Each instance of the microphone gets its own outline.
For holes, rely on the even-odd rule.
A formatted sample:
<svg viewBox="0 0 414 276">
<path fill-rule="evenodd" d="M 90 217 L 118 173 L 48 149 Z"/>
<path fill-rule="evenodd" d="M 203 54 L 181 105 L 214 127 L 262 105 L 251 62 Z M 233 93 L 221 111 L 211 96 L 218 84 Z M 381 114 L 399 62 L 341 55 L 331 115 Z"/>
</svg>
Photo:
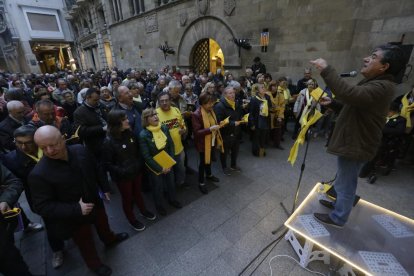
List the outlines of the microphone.
<svg viewBox="0 0 414 276">
<path fill-rule="evenodd" d="M 358 71 L 350 71 L 352 72 L 344 73 L 339 74 L 340 77 L 356 77 L 358 73 L 356 72 Z"/>
</svg>

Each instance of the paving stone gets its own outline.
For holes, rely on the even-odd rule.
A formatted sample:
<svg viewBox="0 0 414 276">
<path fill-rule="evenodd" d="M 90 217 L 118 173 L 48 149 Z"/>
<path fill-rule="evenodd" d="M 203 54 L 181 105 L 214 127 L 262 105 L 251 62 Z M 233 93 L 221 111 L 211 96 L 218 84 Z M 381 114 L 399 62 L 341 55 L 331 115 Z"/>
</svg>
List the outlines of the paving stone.
<svg viewBox="0 0 414 276">
<path fill-rule="evenodd" d="M 233 243 L 235 243 L 256 225 L 260 219 L 260 217 L 256 215 L 253 211 L 248 208 L 244 209 L 238 214 L 233 217 L 217 229 L 217 231 L 220 231 L 227 239 Z"/>
</svg>

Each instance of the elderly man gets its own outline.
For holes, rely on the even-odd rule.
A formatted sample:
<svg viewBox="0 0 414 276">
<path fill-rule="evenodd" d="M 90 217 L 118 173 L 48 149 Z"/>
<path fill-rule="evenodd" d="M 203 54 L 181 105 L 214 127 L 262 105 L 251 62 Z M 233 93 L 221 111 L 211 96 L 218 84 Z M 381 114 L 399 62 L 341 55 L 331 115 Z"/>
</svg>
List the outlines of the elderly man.
<svg viewBox="0 0 414 276">
<path fill-rule="evenodd" d="M 335 94 L 335 101 L 326 97 L 321 99 L 321 104 L 334 108 L 338 106 L 336 99 L 344 104 L 338 116 L 328 148 L 328 152 L 338 156 L 337 160 L 338 168 L 337 175 L 334 185 L 337 195 L 336 202 L 321 200 L 321 204 L 333 210 L 328 214 L 324 213 L 315 213 L 314 217 L 321 222 L 332 226 L 341 227 L 346 223 L 351 212 L 354 203 L 358 179 L 358 174 L 362 163 L 370 160 L 375 156 L 377 149 L 381 142 L 382 130 L 385 124 L 389 105 L 395 93 L 394 77 L 404 68 L 403 52 L 399 47 L 390 45 L 383 45 L 378 47 L 368 56 L 363 59 L 364 65 L 360 71 L 365 78 L 356 85 L 351 85 L 340 78 L 336 70 L 323 59 L 319 58 L 311 62 L 320 73 L 327 85 Z"/>
<path fill-rule="evenodd" d="M 31 192 L 28 182 L 28 175 L 43 156 L 43 153 L 34 142 L 34 134 L 36 130 L 33 126 L 25 125 L 15 130 L 14 135 L 17 149 L 1 157 L 3 163 L 11 172 L 22 180 L 27 200 L 29 205 L 34 213 L 34 210 Z M 52 263 L 52 267 L 57 268 L 63 264 L 63 257 L 64 241 L 60 239 L 57 239 L 47 233 L 48 241 L 53 252 Z M 22 209 L 23 222 L 25 226 L 25 232 L 27 223 L 28 229 L 32 228 L 37 231 L 41 230 L 44 227 L 38 223 L 33 223 L 29 221 Z"/>
<path fill-rule="evenodd" d="M 106 136 L 107 125 L 104 113 L 99 103 L 100 97 L 100 91 L 96 88 L 89 88 L 85 94 L 85 100 L 83 104 L 77 108 L 74 114 L 74 127 L 75 129 L 79 128 L 79 136 L 83 141 L 85 145 L 95 156 L 98 160 L 100 159 L 102 147 L 103 142 Z"/>
<path fill-rule="evenodd" d="M 17 201 L 23 190 L 23 186 L 20 180 L 13 175 L 7 168 L 0 164 L 0 186 L 2 187 L 0 190 L 0 264 L 0 273 L 6 275 L 15 275 L 28 276 L 32 275 L 29 270 L 27 265 L 24 261 L 19 251 L 14 244 L 14 230 L 17 224 L 17 219 L 7 220 L 4 215 Z"/>
<path fill-rule="evenodd" d="M 57 84 L 58 87 L 52 92 L 52 96 L 55 101 L 60 105 L 62 105 L 65 101 L 63 95 L 63 93 L 68 91 L 74 93 L 68 89 L 66 80 L 62 79 L 58 79 Z"/>
<path fill-rule="evenodd" d="M 93 156 L 81 145 L 66 146 L 64 138 L 56 127 L 50 126 L 43 126 L 36 131 L 34 138 L 35 142 L 43 152 L 44 156 L 37 164 L 31 172 L 28 179 L 32 195 L 32 199 L 35 210 L 44 220 L 48 228 L 49 234 L 59 239 L 72 239 L 78 247 L 84 260 L 89 268 L 93 270 L 97 275 L 111 275 L 112 269 L 102 263 L 96 251 L 91 226 L 94 225 L 101 241 L 107 246 L 112 246 L 128 238 L 128 233 L 114 234 L 109 227 L 108 220 L 102 201 L 99 196 L 98 186 L 104 194 L 104 199 L 109 200 L 108 187 L 104 185 L 106 181 L 100 181 L 103 177 L 96 168 Z"/>
<path fill-rule="evenodd" d="M 0 146 L 3 151 L 6 152 L 16 149 L 13 139 L 13 132 L 19 127 L 26 124 L 25 116 L 25 107 L 23 103 L 19 101 L 12 100 L 7 103 L 7 107 L 9 114 L 7 118 L 0 122 Z"/>
<path fill-rule="evenodd" d="M 167 85 L 167 81 L 166 81 L 165 77 L 161 77 L 157 80 L 156 87 L 155 85 L 151 93 L 151 101 L 154 103 L 156 103 L 158 96 L 159 92 L 160 94 L 166 86 Z"/>
<path fill-rule="evenodd" d="M 180 95 L 182 87 L 181 83 L 177 80 L 173 80 L 169 82 L 168 86 L 168 90 L 171 97 L 171 104 L 175 107 L 179 109 L 182 114 L 185 114 L 187 111 L 187 103 L 184 98 Z"/>
<path fill-rule="evenodd" d="M 35 109 L 38 116 L 33 118 L 29 123 L 31 125 L 38 128 L 44 125 L 51 125 L 57 127 L 60 131 L 68 140 L 72 135 L 72 126 L 68 119 L 64 117 L 57 116 L 56 113 L 55 106 L 52 101 L 48 100 L 39 100 L 35 105 Z"/>
<path fill-rule="evenodd" d="M 161 92 L 158 97 L 158 103 L 159 107 L 156 109 L 158 116 L 159 120 L 161 124 L 167 126 L 174 144 L 174 158 L 177 163 L 174 167 L 175 180 L 177 185 L 180 186 L 184 185 L 185 181 L 185 171 L 184 160 L 185 156 L 183 142 L 182 143 L 183 137 L 186 133 L 186 126 L 183 118 L 180 111 L 177 107 L 172 106 L 171 101 L 171 95 L 167 92 Z"/>
<path fill-rule="evenodd" d="M 307 86 L 308 81 L 312 79 L 312 73 L 311 68 L 305 68 L 304 71 L 304 77 L 297 82 L 296 92 L 299 93 L 304 89 L 308 87 Z"/>
<path fill-rule="evenodd" d="M 136 105 L 134 105 L 133 97 L 128 87 L 124 86 L 120 86 L 118 89 L 118 94 L 117 92 L 116 97 L 118 102 L 114 107 L 114 109 L 118 109 L 123 110 L 126 112 L 131 130 L 134 134 L 137 139 L 142 129 L 141 122 L 141 114 L 138 110 Z"/>
</svg>

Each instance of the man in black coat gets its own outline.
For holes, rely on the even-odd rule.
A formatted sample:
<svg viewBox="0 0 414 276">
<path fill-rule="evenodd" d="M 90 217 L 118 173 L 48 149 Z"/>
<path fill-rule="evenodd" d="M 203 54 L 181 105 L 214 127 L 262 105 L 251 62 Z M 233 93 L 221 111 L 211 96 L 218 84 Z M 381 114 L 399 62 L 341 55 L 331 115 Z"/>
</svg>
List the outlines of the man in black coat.
<svg viewBox="0 0 414 276">
<path fill-rule="evenodd" d="M 220 102 L 215 105 L 214 109 L 218 123 L 229 117 L 229 123 L 220 129 L 220 132 L 223 139 L 224 147 L 224 153 L 221 153 L 220 158 L 223 171 L 225 175 L 231 175 L 231 172 L 240 172 L 241 170 L 237 165 L 237 158 L 239 150 L 240 123 L 242 117 L 243 111 L 241 105 L 235 101 L 235 97 L 236 92 L 233 87 L 229 86 L 224 90 L 222 98 L 221 97 Z M 231 159 L 230 170 L 227 166 L 227 157 L 230 153 Z"/>
<path fill-rule="evenodd" d="M 23 104 L 19 101 L 13 101 L 15 100 L 7 102 L 7 108 L 9 113 L 7 117 L 0 123 L 0 144 L 3 151 L 11 151 L 15 149 L 15 145 L 13 141 L 14 140 L 13 135 L 14 130 L 26 123 L 24 116 L 25 108 Z"/>
<path fill-rule="evenodd" d="M 72 238 L 77 245 L 87 266 L 99 275 L 111 275 L 112 269 L 102 263 L 96 251 L 92 233 L 92 224 L 94 225 L 100 238 L 108 247 L 129 238 L 127 233 L 114 234 L 109 227 L 108 220 L 103 203 L 99 196 L 99 187 L 104 198 L 109 201 L 108 188 L 102 180 L 105 176 L 98 173 L 93 156 L 81 145 L 66 146 L 64 138 L 57 128 L 50 126 L 43 126 L 37 130 L 34 137 L 36 143 L 42 151 L 44 155 L 29 175 L 29 180 L 34 208 L 37 213 L 41 215 L 47 225 L 49 233 L 59 239 L 67 239 Z"/>
<path fill-rule="evenodd" d="M 253 76 L 255 77 L 259 74 L 265 74 L 266 72 L 266 68 L 265 66 L 261 61 L 260 57 L 255 57 L 253 61 L 254 61 L 254 63 L 251 67 L 251 68 L 253 72 Z"/>
<path fill-rule="evenodd" d="M 24 261 L 19 251 L 14 244 L 14 230 L 17 224 L 17 219 L 6 219 L 4 214 L 16 203 L 23 190 L 23 186 L 20 180 L 11 173 L 7 168 L 0 164 L 0 250 L 0 273 L 6 275 L 22 275 L 20 276 L 32 275 L 29 271 L 28 267 Z"/>
<path fill-rule="evenodd" d="M 95 88 L 89 88 L 85 94 L 85 100 L 83 104 L 77 108 L 74 114 L 74 129 L 79 129 L 79 133 L 80 139 L 84 142 L 86 147 L 93 153 L 98 160 L 100 160 L 101 153 L 102 147 L 103 142 L 106 136 L 107 125 L 106 120 L 102 111 L 99 104 L 100 95 L 100 91 Z"/>
</svg>

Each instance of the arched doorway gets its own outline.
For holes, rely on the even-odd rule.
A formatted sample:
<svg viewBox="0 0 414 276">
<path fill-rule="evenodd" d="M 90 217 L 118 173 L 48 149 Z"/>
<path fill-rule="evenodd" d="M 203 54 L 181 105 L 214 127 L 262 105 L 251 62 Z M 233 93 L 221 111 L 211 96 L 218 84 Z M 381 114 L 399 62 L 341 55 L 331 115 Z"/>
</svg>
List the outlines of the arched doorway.
<svg viewBox="0 0 414 276">
<path fill-rule="evenodd" d="M 199 73 L 210 72 L 216 73 L 217 69 L 221 69 L 223 73 L 224 63 L 224 56 L 219 44 L 214 40 L 210 38 L 206 38 L 201 40 L 196 43 L 192 50 L 190 55 L 191 65 L 195 71 Z"/>
<path fill-rule="evenodd" d="M 224 62 L 223 58 L 225 57 L 225 68 L 241 68 L 241 60 L 238 54 L 238 48 L 231 38 L 238 37 L 232 30 L 230 27 L 223 19 L 211 16 L 205 16 L 197 19 L 190 23 L 182 35 L 177 52 L 177 64 L 182 68 L 187 68 L 194 67 L 194 62 L 193 58 L 197 48 L 202 41 L 211 39 L 218 43 L 222 54 L 221 61 L 223 66 Z M 215 70 L 211 71 L 215 73 Z"/>
</svg>

